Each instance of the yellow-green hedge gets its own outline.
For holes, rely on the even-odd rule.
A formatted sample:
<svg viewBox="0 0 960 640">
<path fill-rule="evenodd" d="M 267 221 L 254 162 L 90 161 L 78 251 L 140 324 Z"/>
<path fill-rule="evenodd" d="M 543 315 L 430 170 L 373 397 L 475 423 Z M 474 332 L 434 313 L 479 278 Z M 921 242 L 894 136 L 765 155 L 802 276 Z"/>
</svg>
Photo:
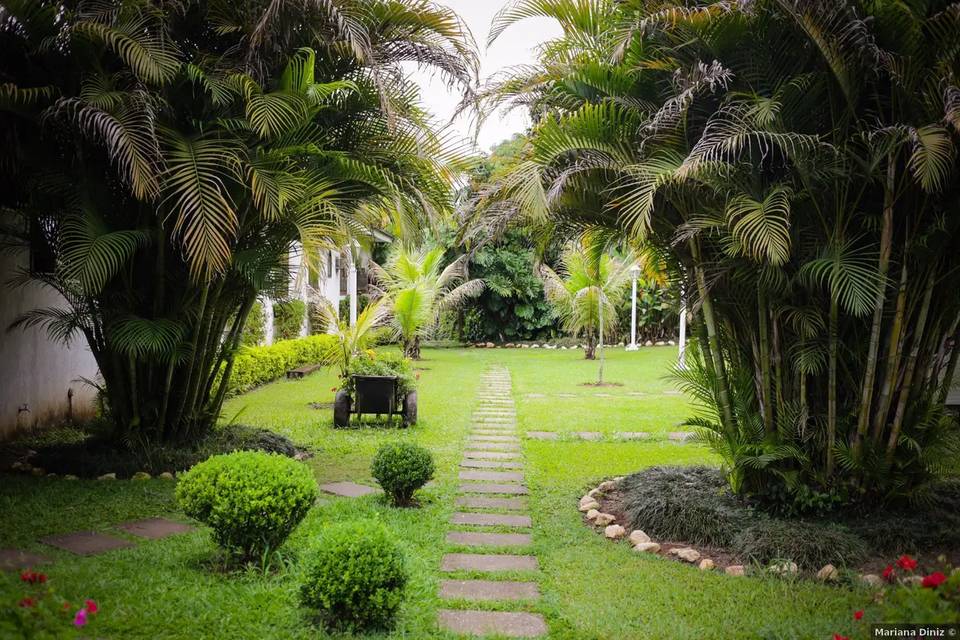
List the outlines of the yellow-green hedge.
<svg viewBox="0 0 960 640">
<path fill-rule="evenodd" d="M 314 335 L 296 339 L 280 341 L 270 346 L 242 347 L 235 356 L 232 374 L 228 384 L 228 396 L 239 394 L 258 386 L 284 376 L 287 371 L 304 365 L 318 363 L 323 355 L 337 339 L 333 335 Z"/>
</svg>

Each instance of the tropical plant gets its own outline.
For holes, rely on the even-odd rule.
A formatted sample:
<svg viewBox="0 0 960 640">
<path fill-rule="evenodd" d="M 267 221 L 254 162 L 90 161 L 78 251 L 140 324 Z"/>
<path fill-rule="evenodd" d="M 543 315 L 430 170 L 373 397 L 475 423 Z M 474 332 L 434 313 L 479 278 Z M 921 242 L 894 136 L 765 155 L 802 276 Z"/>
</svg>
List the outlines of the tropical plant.
<svg viewBox="0 0 960 640">
<path fill-rule="evenodd" d="M 818 493 L 848 500 L 918 496 L 960 451 L 957 421 L 944 413 L 943 402 L 959 355 L 960 297 L 935 294 L 960 288 L 960 180 L 956 153 L 960 131 L 960 7 L 950 2 L 901 3 L 894 0 L 770 0 L 690 3 L 630 0 L 521 0 L 510 4 L 495 18 L 490 38 L 531 15 L 558 20 L 563 34 L 543 47 L 538 64 L 515 71 L 487 88 L 484 99 L 529 109 L 535 121 L 527 157 L 510 175 L 487 186 L 478 199 L 475 217 L 488 216 L 487 226 L 521 215 L 577 232 L 597 227 L 642 241 L 663 254 L 674 284 L 684 290 L 695 313 L 696 365 L 682 381 L 701 400 L 705 413 L 691 422 L 726 461 L 730 481 L 738 492 L 781 500 Z"/>
<path fill-rule="evenodd" d="M 262 303 L 258 301 L 252 305 L 247 318 L 244 324 L 241 336 L 241 346 L 252 347 L 259 346 L 264 342 L 266 333 L 265 326 L 266 317 Z"/>
<path fill-rule="evenodd" d="M 290 340 L 301 336 L 306 318 L 306 303 L 298 299 L 275 302 L 273 306 L 274 318 L 274 334 L 276 340 Z"/>
<path fill-rule="evenodd" d="M 0 204 L 28 236 L 47 241 L 57 260 L 51 273 L 22 274 L 61 293 L 64 305 L 26 313 L 16 324 L 43 327 L 63 342 L 82 335 L 99 365 L 106 408 L 119 442 L 196 441 L 214 424 L 226 393 L 245 321 L 259 293 L 283 290 L 288 280 L 287 256 L 299 249 L 307 260 L 321 244 L 343 244 L 343 232 L 391 224 L 398 229 L 419 228 L 426 217 L 451 209 L 450 179 L 467 165 L 447 135 L 435 131 L 401 65 L 411 62 L 430 67 L 469 92 L 477 64 L 470 35 L 453 12 L 418 0 L 333 0 L 317 3 L 213 0 L 205 3 L 140 0 L 16 0 L 0 6 L 0 167 Z"/>
<path fill-rule="evenodd" d="M 328 329 L 326 335 L 331 336 L 331 342 L 319 361 L 323 365 L 337 367 L 342 384 L 349 380 L 352 362 L 354 357 L 373 346 L 381 337 L 380 329 L 384 329 L 389 317 L 390 308 L 387 299 L 380 298 L 369 303 L 358 315 L 355 322 L 352 326 L 347 319 L 341 319 L 330 301 L 322 298 L 315 303 L 315 318 Z"/>
<path fill-rule="evenodd" d="M 467 299 L 477 296 L 484 289 L 484 281 L 477 279 L 467 280 L 467 256 L 460 256 L 445 267 L 443 265 L 444 251 L 442 247 L 411 249 L 400 244 L 390 255 L 384 267 L 371 262 L 371 275 L 389 302 L 393 324 L 403 343 L 404 354 L 413 359 L 419 359 L 421 338 L 427 336 L 437 322 L 442 311 L 461 306 Z"/>
<path fill-rule="evenodd" d="M 598 340 L 602 340 L 603 332 L 613 330 L 618 324 L 617 309 L 631 283 L 630 269 L 636 262 L 630 253 L 624 257 L 618 257 L 610 253 L 602 240 L 595 237 L 586 237 L 569 245 L 561 255 L 559 273 L 545 265 L 539 266 L 546 296 L 565 331 L 575 336 L 583 335 L 585 339 L 585 359 L 595 359 Z"/>
</svg>

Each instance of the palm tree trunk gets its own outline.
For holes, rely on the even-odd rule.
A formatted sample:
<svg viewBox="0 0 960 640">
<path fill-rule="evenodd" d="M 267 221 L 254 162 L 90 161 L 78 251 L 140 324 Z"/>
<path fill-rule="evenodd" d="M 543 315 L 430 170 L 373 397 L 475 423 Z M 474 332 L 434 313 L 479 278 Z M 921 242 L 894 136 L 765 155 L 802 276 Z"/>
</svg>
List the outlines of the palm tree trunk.
<svg viewBox="0 0 960 640">
<path fill-rule="evenodd" d="M 857 427 L 853 442 L 853 456 L 859 459 L 862 449 L 862 440 L 868 433 L 875 382 L 880 337 L 886 293 L 886 283 L 892 249 L 894 197 L 896 170 L 895 158 L 892 154 L 888 159 L 886 179 L 884 190 L 883 221 L 880 243 L 880 253 L 878 265 L 878 275 L 881 285 L 875 298 L 874 311 L 862 387 Z"/>
<path fill-rule="evenodd" d="M 908 273 L 905 255 L 904 256 L 894 318 L 891 326 L 882 387 L 874 417 L 872 435 L 874 441 L 879 441 L 886 425 L 893 394 L 893 390 L 900 367 L 900 363 L 903 346 L 902 340 L 907 294 Z"/>
<path fill-rule="evenodd" d="M 833 475 L 836 437 L 837 431 L 837 379 L 838 357 L 838 340 L 839 304 L 836 296 L 832 293 L 830 310 L 829 323 L 828 385 L 827 394 L 827 437 L 826 460 L 826 473 L 828 478 Z"/>
<path fill-rule="evenodd" d="M 591 360 L 595 360 L 596 343 L 596 339 L 592 332 L 588 331 L 586 335 L 585 350 L 585 359 Z"/>
<path fill-rule="evenodd" d="M 761 388 L 761 408 L 765 429 L 768 434 L 774 430 L 773 417 L 773 404 L 771 396 L 771 373 L 770 340 L 768 321 L 768 313 L 766 297 L 761 288 L 758 288 L 757 298 L 759 326 L 759 349 Z"/>
</svg>

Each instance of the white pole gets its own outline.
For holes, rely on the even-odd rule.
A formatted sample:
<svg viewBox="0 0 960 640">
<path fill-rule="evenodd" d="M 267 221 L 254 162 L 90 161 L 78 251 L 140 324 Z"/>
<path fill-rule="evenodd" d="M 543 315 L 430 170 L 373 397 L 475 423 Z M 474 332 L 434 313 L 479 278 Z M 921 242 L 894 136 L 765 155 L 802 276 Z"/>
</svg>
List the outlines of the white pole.
<svg viewBox="0 0 960 640">
<path fill-rule="evenodd" d="M 679 353 L 678 364 L 681 369 L 686 369 L 685 357 L 686 337 L 687 312 L 686 307 L 686 299 L 681 299 L 679 338 Z"/>
<path fill-rule="evenodd" d="M 599 289 L 599 345 L 598 343 L 600 361 L 599 376 L 598 382 L 602 385 L 603 381 L 604 356 L 603 351 L 603 293 L 602 289 Z"/>
<path fill-rule="evenodd" d="M 632 295 L 631 318 L 631 342 L 626 351 L 635 351 L 639 349 L 636 341 L 636 318 L 637 310 L 636 306 L 637 298 L 637 276 L 634 272 L 632 280 Z"/>
</svg>

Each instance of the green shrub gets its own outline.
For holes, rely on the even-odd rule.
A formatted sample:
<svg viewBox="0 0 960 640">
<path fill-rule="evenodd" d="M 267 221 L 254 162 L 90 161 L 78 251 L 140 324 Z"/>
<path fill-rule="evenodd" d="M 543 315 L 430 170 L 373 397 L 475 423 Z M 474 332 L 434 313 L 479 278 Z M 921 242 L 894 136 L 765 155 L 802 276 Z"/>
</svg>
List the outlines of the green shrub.
<svg viewBox="0 0 960 640">
<path fill-rule="evenodd" d="M 788 520 L 763 517 L 739 532 L 732 543 L 733 551 L 745 559 L 765 565 L 779 559 L 794 561 L 801 569 L 816 571 L 828 563 L 840 566 L 855 566 L 865 559 L 869 550 L 865 541 L 845 527 L 839 525 L 812 521 Z"/>
<path fill-rule="evenodd" d="M 233 396 L 284 376 L 286 371 L 301 366 L 320 362 L 323 356 L 337 340 L 334 336 L 324 334 L 310 336 L 293 340 L 282 341 L 266 346 L 241 348 L 235 356 L 231 376 L 228 382 L 227 396 Z"/>
<path fill-rule="evenodd" d="M 401 398 L 408 392 L 416 389 L 416 379 L 412 367 L 412 362 L 401 353 L 392 351 L 378 352 L 368 350 L 360 353 L 352 358 L 348 371 L 350 376 L 356 375 L 379 376 L 396 376 L 398 380 L 398 393 Z M 348 390 L 353 394 L 352 379 L 348 381 Z"/>
<path fill-rule="evenodd" d="M 260 302 L 255 302 L 252 307 L 243 327 L 241 337 L 241 344 L 248 347 L 261 345 L 265 338 L 265 315 L 263 307 Z"/>
<path fill-rule="evenodd" d="M 384 527 L 377 522 L 360 520 L 332 525 L 325 530 L 312 554 L 300 594 L 302 604 L 314 611 L 327 626 L 357 630 L 390 626 L 403 598 L 403 593 L 408 577 L 402 553 Z"/>
<path fill-rule="evenodd" d="M 879 620 L 885 623 L 906 624 L 921 622 L 926 625 L 943 624 L 960 624 L 960 569 L 945 567 L 938 572 L 946 579 L 935 586 L 929 583 L 927 587 L 903 584 L 887 591 L 884 596 Z M 927 580 L 934 578 L 934 571 Z"/>
<path fill-rule="evenodd" d="M 284 340 L 290 340 L 300 337 L 306 315 L 306 304 L 302 301 L 297 299 L 293 299 L 283 302 L 274 303 L 274 334 L 277 339 Z"/>
<path fill-rule="evenodd" d="M 386 444 L 380 447 L 372 462 L 371 473 L 391 499 L 394 504 L 400 506 L 409 505 L 415 491 L 423 486 L 432 478 L 435 469 L 432 456 L 428 450 L 412 443 L 396 442 Z"/>
<path fill-rule="evenodd" d="M 732 495 L 725 480 L 718 470 L 705 467 L 652 467 L 625 478 L 622 484 L 624 513 L 632 528 L 641 529 L 656 539 L 684 541 L 697 544 L 728 546 L 736 534 L 750 520 L 751 512 Z"/>
<path fill-rule="evenodd" d="M 318 494 L 316 482 L 310 470 L 302 464 L 278 454 L 245 451 L 214 456 L 194 467 L 181 478 L 176 489 L 177 502 L 187 515 L 212 527 L 214 540 L 229 553 L 243 560 L 258 559 L 277 549 L 306 515 Z"/>
</svg>

